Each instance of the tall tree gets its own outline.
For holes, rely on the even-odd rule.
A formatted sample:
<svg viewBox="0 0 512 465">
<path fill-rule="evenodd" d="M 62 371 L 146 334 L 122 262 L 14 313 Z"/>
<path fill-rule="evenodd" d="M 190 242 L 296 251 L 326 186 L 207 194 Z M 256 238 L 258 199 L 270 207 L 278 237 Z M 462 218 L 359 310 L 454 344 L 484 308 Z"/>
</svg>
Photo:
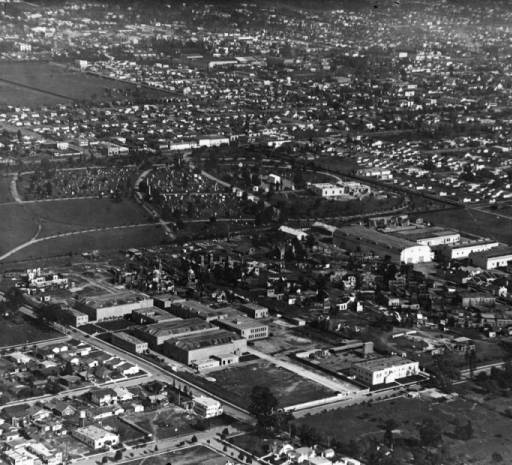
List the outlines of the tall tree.
<svg viewBox="0 0 512 465">
<path fill-rule="evenodd" d="M 259 425 L 265 428 L 273 426 L 275 421 L 275 415 L 277 412 L 278 402 L 275 396 L 267 386 L 255 386 L 252 390 L 250 398 L 251 402 L 248 410 L 256 417 Z"/>
</svg>

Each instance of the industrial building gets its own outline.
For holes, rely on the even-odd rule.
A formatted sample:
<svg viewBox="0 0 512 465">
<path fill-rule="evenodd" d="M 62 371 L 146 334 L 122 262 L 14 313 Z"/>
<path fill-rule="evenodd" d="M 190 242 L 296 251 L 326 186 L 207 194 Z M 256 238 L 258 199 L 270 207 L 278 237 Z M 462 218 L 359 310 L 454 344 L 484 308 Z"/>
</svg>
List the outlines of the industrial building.
<svg viewBox="0 0 512 465">
<path fill-rule="evenodd" d="M 335 199 L 349 197 L 345 193 L 345 188 L 331 183 L 315 183 L 310 186 L 311 191 L 320 196 L 324 198 Z"/>
<path fill-rule="evenodd" d="M 499 246 L 499 242 L 488 240 L 482 240 L 478 241 L 474 241 L 470 242 L 467 241 L 455 244 L 443 246 L 440 250 L 440 254 L 449 260 L 455 259 L 463 259 L 468 258 L 471 253 L 475 253 L 487 251 Z"/>
<path fill-rule="evenodd" d="M 269 311 L 267 307 L 253 303 L 248 303 L 241 305 L 240 310 L 244 313 L 250 317 L 255 319 L 266 318 L 269 316 Z"/>
<path fill-rule="evenodd" d="M 103 429 L 94 425 L 89 425 L 77 429 L 72 432 L 72 434 L 75 438 L 84 443 L 94 450 L 100 449 L 106 446 L 118 445 L 120 439 L 119 435 Z"/>
<path fill-rule="evenodd" d="M 221 309 L 216 309 L 195 300 L 187 300 L 174 303 L 171 308 L 171 312 L 175 315 L 181 318 L 199 318 L 208 322 L 219 320 L 227 317 L 227 314 Z"/>
<path fill-rule="evenodd" d="M 111 342 L 115 345 L 121 348 L 131 352 L 140 354 L 148 350 L 148 343 L 137 338 L 125 332 L 120 332 L 112 333 L 111 338 Z"/>
<path fill-rule="evenodd" d="M 240 337 L 231 332 L 220 330 L 211 331 L 178 338 L 170 339 L 164 343 L 162 349 L 164 354 L 180 362 L 190 365 L 198 362 L 207 360 L 215 356 L 226 359 L 228 361 L 220 364 L 228 364 L 233 359 L 232 355 L 239 356 L 247 349 L 247 340 Z"/>
<path fill-rule="evenodd" d="M 107 293 L 86 298 L 77 302 L 76 306 L 79 311 L 86 313 L 89 317 L 89 321 L 100 321 L 121 318 L 132 313 L 133 310 L 151 307 L 153 306 L 153 299 L 144 294 L 131 291 L 121 291 L 115 294 Z"/>
<path fill-rule="evenodd" d="M 390 357 L 378 358 L 354 363 L 351 368 L 351 372 L 360 381 L 369 386 L 373 386 L 395 382 L 396 380 L 410 376 L 418 375 L 420 372 L 418 361 L 413 361 L 397 356 Z"/>
<path fill-rule="evenodd" d="M 189 319 L 176 319 L 171 321 L 149 325 L 135 330 L 135 334 L 141 339 L 149 343 L 152 348 L 156 348 L 161 345 L 166 341 L 173 338 L 200 333 L 207 331 L 211 331 L 216 329 L 206 321 L 199 318 L 191 318 Z"/>
<path fill-rule="evenodd" d="M 486 251 L 472 253 L 468 256 L 472 264 L 486 270 L 490 270 L 502 267 L 506 267 L 510 261 L 512 261 L 512 247 L 499 247 Z"/>
<path fill-rule="evenodd" d="M 155 306 L 151 307 L 133 310 L 131 314 L 131 320 L 139 324 L 149 324 L 158 323 L 175 320 L 178 318 L 167 311 Z"/>
<path fill-rule="evenodd" d="M 340 227 L 334 234 L 334 243 L 340 247 L 352 250 L 360 250 L 368 253 L 372 252 L 381 256 L 389 255 L 393 260 L 401 263 L 412 264 L 431 262 L 433 258 L 433 253 L 428 245 L 420 245 L 414 242 L 388 234 L 383 233 L 376 230 L 357 225 Z"/>
<path fill-rule="evenodd" d="M 419 228 L 402 230 L 396 232 L 396 236 L 415 242 L 420 245 L 426 245 L 431 247 L 435 247 L 443 245 L 459 243 L 461 236 L 458 232 L 438 227 L 428 227 L 426 228 Z"/>
<path fill-rule="evenodd" d="M 170 310 L 173 304 L 181 303 L 186 301 L 186 299 L 172 294 L 161 294 L 153 297 L 155 306 L 166 310 Z"/>
<path fill-rule="evenodd" d="M 251 318 L 240 316 L 233 317 L 218 321 L 217 324 L 221 327 L 234 332 L 240 336 L 250 341 L 252 340 L 268 338 L 269 333 L 269 329 L 268 325 L 258 322 Z"/>
</svg>

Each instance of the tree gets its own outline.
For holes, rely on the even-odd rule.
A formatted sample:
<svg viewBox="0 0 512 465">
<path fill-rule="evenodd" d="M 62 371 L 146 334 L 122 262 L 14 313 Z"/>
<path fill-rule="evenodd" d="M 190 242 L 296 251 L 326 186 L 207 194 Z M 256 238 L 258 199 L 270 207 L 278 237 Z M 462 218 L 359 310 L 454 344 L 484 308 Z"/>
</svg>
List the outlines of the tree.
<svg viewBox="0 0 512 465">
<path fill-rule="evenodd" d="M 191 441 L 192 443 L 196 443 L 198 440 L 197 436 L 193 435 L 195 436 L 192 436 Z"/>
<path fill-rule="evenodd" d="M 386 446 L 390 448 L 392 448 L 394 444 L 393 430 L 398 426 L 397 422 L 393 419 L 389 419 L 385 422 L 384 427 L 384 434 L 383 441 Z"/>
<path fill-rule="evenodd" d="M 491 456 L 493 464 L 494 463 L 499 463 L 503 461 L 503 458 L 500 453 L 496 452 L 493 452 L 492 456 Z"/>
<path fill-rule="evenodd" d="M 421 442 L 425 446 L 434 446 L 438 444 L 442 441 L 442 431 L 439 425 L 431 418 L 425 418 L 419 428 L 419 433 Z"/>
<path fill-rule="evenodd" d="M 114 460 L 119 461 L 117 460 L 121 460 L 122 456 L 123 455 L 121 450 L 117 450 L 114 456 Z"/>
<path fill-rule="evenodd" d="M 271 391 L 267 386 L 254 386 L 251 393 L 249 410 L 256 418 L 259 425 L 265 428 L 273 426 L 276 418 L 274 417 L 278 407 L 278 401 Z"/>
</svg>

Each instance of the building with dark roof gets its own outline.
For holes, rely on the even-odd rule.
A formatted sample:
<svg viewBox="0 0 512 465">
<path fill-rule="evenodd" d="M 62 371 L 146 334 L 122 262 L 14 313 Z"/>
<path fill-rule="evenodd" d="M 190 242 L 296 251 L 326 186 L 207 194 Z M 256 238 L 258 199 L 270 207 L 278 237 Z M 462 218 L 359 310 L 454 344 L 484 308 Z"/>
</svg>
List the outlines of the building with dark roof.
<svg viewBox="0 0 512 465">
<path fill-rule="evenodd" d="M 231 332 L 219 329 L 213 331 L 201 333 L 169 340 L 163 344 L 163 353 L 172 358 L 183 363 L 189 364 L 200 362 L 216 356 L 223 356 L 227 354 L 239 355 L 245 351 L 247 347 L 247 340 Z"/>
<path fill-rule="evenodd" d="M 137 337 L 149 343 L 151 347 L 155 348 L 161 345 L 166 341 L 173 338 L 215 330 L 215 328 L 206 321 L 199 318 L 192 318 L 188 319 L 177 319 L 166 322 L 153 324 L 134 330 Z"/>
</svg>

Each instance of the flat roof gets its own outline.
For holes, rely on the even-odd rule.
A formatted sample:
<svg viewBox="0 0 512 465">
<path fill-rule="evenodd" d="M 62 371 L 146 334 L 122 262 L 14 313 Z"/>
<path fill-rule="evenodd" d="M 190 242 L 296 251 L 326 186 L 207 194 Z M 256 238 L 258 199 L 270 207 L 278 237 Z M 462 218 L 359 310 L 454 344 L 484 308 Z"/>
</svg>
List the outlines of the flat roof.
<svg viewBox="0 0 512 465">
<path fill-rule="evenodd" d="M 242 316 L 237 316 L 233 318 L 229 318 L 222 320 L 222 324 L 232 328 L 243 329 L 241 330 L 265 327 L 268 325 L 261 323 L 257 320 L 248 317 Z"/>
<path fill-rule="evenodd" d="M 228 344 L 236 340 L 243 339 L 233 333 L 225 330 L 216 330 L 207 332 L 178 338 L 171 341 L 167 341 L 166 344 L 170 344 L 184 350 L 190 350 L 226 344 Z"/>
<path fill-rule="evenodd" d="M 95 425 L 87 425 L 89 426 L 82 427 L 77 429 L 76 432 L 84 435 L 94 440 L 97 439 L 101 439 L 105 437 L 110 435 L 119 437 L 118 435 L 109 431 L 102 429 Z"/>
<path fill-rule="evenodd" d="M 101 308 L 132 303 L 150 299 L 148 295 L 131 291 L 118 291 L 120 292 L 98 294 L 93 296 L 89 296 L 80 300 L 88 306 L 94 308 Z"/>
<path fill-rule="evenodd" d="M 399 231 L 392 233 L 414 241 L 425 239 L 436 238 L 450 236 L 460 236 L 460 233 L 456 231 L 439 227 L 429 227 L 427 228 L 421 228 L 406 230 Z"/>
<path fill-rule="evenodd" d="M 183 319 L 175 320 L 159 323 L 151 324 L 140 329 L 140 331 L 152 336 L 159 337 L 157 336 L 177 335 L 194 331 L 204 330 L 214 328 L 209 323 L 202 319 L 198 318 L 191 318 L 189 319 Z"/>
<path fill-rule="evenodd" d="M 411 247 L 418 247 L 419 245 L 412 241 L 392 235 L 383 233 L 376 230 L 357 225 L 351 225 L 338 228 L 338 230 L 333 234 L 338 237 L 348 236 L 352 238 L 358 239 L 379 245 L 382 245 L 388 248 L 402 250 Z"/>
<path fill-rule="evenodd" d="M 471 255 L 471 257 L 480 257 L 489 259 L 490 258 L 496 258 L 508 256 L 512 256 L 512 247 L 496 247 L 486 251 L 476 252 Z"/>
<path fill-rule="evenodd" d="M 399 366 L 414 363 L 418 363 L 411 360 L 402 357 L 396 356 L 389 356 L 391 357 L 386 357 L 369 360 L 358 362 L 353 365 L 372 371 L 376 371 L 397 366 Z"/>
<path fill-rule="evenodd" d="M 125 332 L 121 331 L 120 332 L 116 332 L 111 335 L 114 337 L 134 344 L 147 344 L 146 342 L 139 339 Z"/>
</svg>

